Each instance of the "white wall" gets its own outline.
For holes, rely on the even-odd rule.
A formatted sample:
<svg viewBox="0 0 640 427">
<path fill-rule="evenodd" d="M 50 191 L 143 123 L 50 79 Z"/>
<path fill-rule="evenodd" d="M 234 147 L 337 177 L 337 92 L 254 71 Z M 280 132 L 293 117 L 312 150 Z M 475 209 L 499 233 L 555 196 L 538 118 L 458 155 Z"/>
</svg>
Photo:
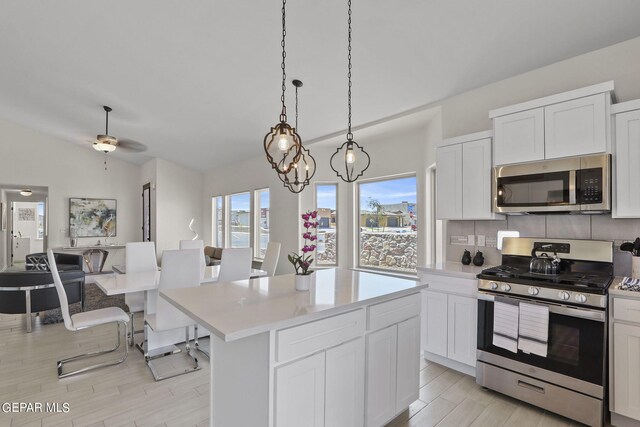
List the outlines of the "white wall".
<svg viewBox="0 0 640 427">
<path fill-rule="evenodd" d="M 139 179 L 140 166 L 109 156 L 107 172 L 103 168 L 103 154 L 95 151 L 89 146 L 78 146 L 0 118 L 0 183 L 13 184 L 29 187 L 49 187 L 49 234 L 48 245 L 52 247 L 67 246 L 69 242 L 69 221 L 68 214 L 70 197 L 112 198 L 117 200 L 117 235 L 111 241 L 120 242 L 140 240 L 141 210 Z M 97 242 L 97 238 L 84 238 L 79 241 L 80 245 Z"/>
<path fill-rule="evenodd" d="M 203 210 L 202 190 L 203 174 L 162 159 L 155 159 L 156 168 L 155 189 L 152 193 L 155 200 L 155 235 L 156 249 L 160 259 L 163 250 L 179 248 L 179 240 L 192 239 L 194 235 L 188 228 L 190 220 L 194 219 L 193 229 L 199 234 L 200 238 L 204 238 L 204 230 L 202 218 Z M 141 239 L 141 232 L 137 240 Z"/>
</svg>

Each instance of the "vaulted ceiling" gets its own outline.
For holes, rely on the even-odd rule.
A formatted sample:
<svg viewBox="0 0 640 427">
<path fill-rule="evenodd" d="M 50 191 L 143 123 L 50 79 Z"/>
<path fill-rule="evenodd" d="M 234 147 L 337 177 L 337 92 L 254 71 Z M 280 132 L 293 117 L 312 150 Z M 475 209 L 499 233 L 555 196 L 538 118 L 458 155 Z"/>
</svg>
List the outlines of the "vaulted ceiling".
<svg viewBox="0 0 640 427">
<path fill-rule="evenodd" d="M 112 107 L 110 134 L 135 140 L 149 147 L 144 154 L 115 153 L 137 163 L 149 157 L 162 157 L 204 171 L 248 155 L 260 155 L 264 135 L 279 118 L 281 3 L 274 0 L 210 1 L 126 0 L 98 1 L 76 0 L 8 0 L 0 2 L 0 116 L 91 149 L 88 141 L 104 131 L 103 103 Z M 633 0 L 399 0 L 353 0 L 353 89 L 354 125 L 360 125 L 424 105 L 502 79 L 640 35 L 640 2 Z M 287 79 L 300 78 L 305 84 L 300 90 L 300 132 L 305 140 L 316 139 L 346 128 L 346 0 L 289 0 L 287 6 Z M 293 87 L 288 85 L 289 114 L 293 122 Z"/>
</svg>

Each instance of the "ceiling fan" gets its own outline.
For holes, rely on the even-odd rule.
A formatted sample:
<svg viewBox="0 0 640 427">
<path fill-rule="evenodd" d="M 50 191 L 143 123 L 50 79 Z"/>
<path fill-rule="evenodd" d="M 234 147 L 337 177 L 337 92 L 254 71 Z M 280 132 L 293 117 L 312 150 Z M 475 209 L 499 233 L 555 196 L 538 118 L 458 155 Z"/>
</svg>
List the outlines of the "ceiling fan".
<svg viewBox="0 0 640 427">
<path fill-rule="evenodd" d="M 95 150 L 103 152 L 106 154 L 115 151 L 117 147 L 130 152 L 144 152 L 147 148 L 144 144 L 130 139 L 119 139 L 113 136 L 109 135 L 109 114 L 112 110 L 112 108 L 108 106 L 103 106 L 106 116 L 105 133 L 97 135 L 96 139 L 92 143 Z"/>
</svg>

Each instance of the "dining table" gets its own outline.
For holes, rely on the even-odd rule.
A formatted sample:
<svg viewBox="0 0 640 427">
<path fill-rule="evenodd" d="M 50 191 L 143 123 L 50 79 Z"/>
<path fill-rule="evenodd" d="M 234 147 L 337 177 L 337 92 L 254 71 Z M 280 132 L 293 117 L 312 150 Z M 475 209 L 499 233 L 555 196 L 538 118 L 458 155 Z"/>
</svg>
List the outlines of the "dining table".
<svg viewBox="0 0 640 427">
<path fill-rule="evenodd" d="M 130 293 L 141 292 L 145 293 L 144 314 L 148 315 L 156 312 L 156 303 L 158 296 L 158 287 L 161 273 L 161 269 L 154 271 L 118 274 L 101 275 L 95 276 L 95 284 L 106 296 L 115 296 Z M 184 341 L 183 331 L 177 330 L 155 332 L 149 329 L 147 336 L 148 352 L 150 356 L 179 352 L 175 344 Z M 220 270 L 220 265 L 206 266 L 200 285 L 215 286 Z M 257 278 L 267 276 L 268 272 L 258 269 L 251 269 L 249 278 Z M 198 327 L 199 338 L 208 336 L 209 332 L 203 327 Z M 140 351 L 145 352 L 140 344 L 135 345 Z M 133 339 L 133 333 L 130 338 Z"/>
</svg>

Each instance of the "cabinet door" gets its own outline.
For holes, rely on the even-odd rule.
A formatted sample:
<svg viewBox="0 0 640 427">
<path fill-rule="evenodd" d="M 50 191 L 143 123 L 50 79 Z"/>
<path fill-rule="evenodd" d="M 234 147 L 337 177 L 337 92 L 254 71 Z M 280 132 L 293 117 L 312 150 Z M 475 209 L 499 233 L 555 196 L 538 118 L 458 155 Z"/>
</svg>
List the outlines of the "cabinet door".
<svg viewBox="0 0 640 427">
<path fill-rule="evenodd" d="M 463 176 L 462 165 L 462 144 L 456 144 L 448 146 L 441 147 L 436 150 L 436 215 L 438 219 L 463 219 L 462 180 Z"/>
<path fill-rule="evenodd" d="M 494 130 L 494 159 L 496 165 L 501 165 L 541 160 L 545 158 L 544 131 L 544 112 L 543 108 L 537 108 L 494 118 L 493 122 Z"/>
<path fill-rule="evenodd" d="M 425 327 L 423 333 L 424 343 L 424 347 L 426 351 L 445 357 L 447 357 L 447 294 L 424 290 L 423 294 L 425 305 L 425 310 L 423 314 L 425 319 Z"/>
<path fill-rule="evenodd" d="M 365 352 L 364 352 L 365 342 L 363 337 L 331 349 L 326 352 L 326 379 L 325 426 L 345 427 L 360 426 L 364 425 Z"/>
<path fill-rule="evenodd" d="M 614 186 L 616 199 L 616 210 L 613 214 L 617 217 L 640 217 L 640 193 L 637 187 L 640 182 L 640 169 L 638 166 L 640 163 L 640 110 L 617 114 L 615 119 L 616 133 L 615 154 L 616 176 L 616 185 Z"/>
<path fill-rule="evenodd" d="M 367 338 L 366 395 L 366 426 L 377 427 L 389 421 L 395 415 L 396 397 L 397 338 L 397 324 L 370 334 Z"/>
<path fill-rule="evenodd" d="M 613 340 L 614 346 L 613 350 L 614 354 L 614 401 L 611 409 L 617 413 L 635 419 L 640 419 L 640 380 L 640 365 L 638 362 L 640 359 L 640 327 L 615 323 Z"/>
<path fill-rule="evenodd" d="M 463 151 L 462 162 L 464 168 L 462 177 L 463 219 L 492 219 L 492 201 L 491 188 L 492 182 L 491 139 L 487 138 L 481 140 L 473 141 L 462 144 Z"/>
<path fill-rule="evenodd" d="M 325 401 L 325 353 L 323 352 L 276 369 L 276 399 L 275 426 L 280 427 L 324 427 Z"/>
<path fill-rule="evenodd" d="M 420 361 L 420 317 L 414 317 L 398 324 L 397 339 L 397 373 L 396 396 L 396 405 L 395 409 L 396 413 L 408 408 L 411 403 L 418 399 L 419 387 Z"/>
<path fill-rule="evenodd" d="M 447 354 L 448 358 L 471 366 L 476 366 L 477 320 L 477 300 L 473 298 L 453 295 L 448 295 L 448 325 Z"/>
<path fill-rule="evenodd" d="M 607 150 L 606 122 L 607 118 L 605 100 L 606 95 L 603 93 L 548 106 L 544 108 L 545 114 L 545 158 L 549 159 L 556 158 L 604 152 Z"/>
</svg>

